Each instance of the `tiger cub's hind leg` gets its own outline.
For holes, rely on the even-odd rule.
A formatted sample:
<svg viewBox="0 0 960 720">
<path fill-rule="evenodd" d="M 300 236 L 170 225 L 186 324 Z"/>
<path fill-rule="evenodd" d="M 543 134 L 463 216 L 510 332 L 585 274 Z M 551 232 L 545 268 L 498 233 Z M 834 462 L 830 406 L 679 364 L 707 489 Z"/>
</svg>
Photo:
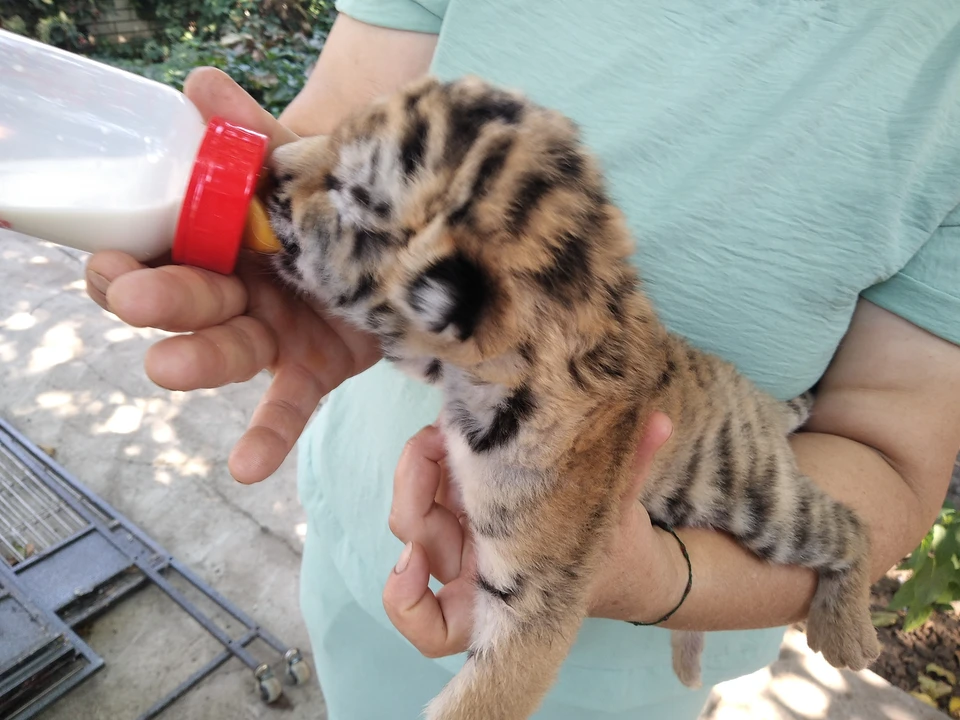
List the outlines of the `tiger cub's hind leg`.
<svg viewBox="0 0 960 720">
<path fill-rule="evenodd" d="M 836 569 L 829 567 L 819 569 L 818 587 L 809 612 L 806 632 L 808 645 L 812 650 L 821 652 L 826 660 L 836 667 L 846 667 L 857 672 L 867 667 L 880 655 L 880 646 L 869 612 L 869 578 L 868 549 L 865 535 L 850 538 L 852 545 L 859 546 L 855 554 L 856 558 L 844 567 Z"/>
<path fill-rule="evenodd" d="M 812 650 L 821 652 L 826 660 L 834 666 L 860 670 L 865 668 L 879 656 L 880 648 L 869 610 L 869 532 L 854 512 L 825 493 L 808 478 L 795 469 L 781 477 L 796 488 L 795 494 L 781 493 L 779 500 L 766 488 L 756 488 L 749 495 L 755 500 L 765 496 L 768 504 L 783 503 L 783 507 L 770 507 L 767 522 L 761 522 L 740 538 L 744 545 L 759 555 L 780 564 L 797 565 L 817 570 L 818 584 L 809 612 L 807 626 L 807 641 Z"/>
</svg>

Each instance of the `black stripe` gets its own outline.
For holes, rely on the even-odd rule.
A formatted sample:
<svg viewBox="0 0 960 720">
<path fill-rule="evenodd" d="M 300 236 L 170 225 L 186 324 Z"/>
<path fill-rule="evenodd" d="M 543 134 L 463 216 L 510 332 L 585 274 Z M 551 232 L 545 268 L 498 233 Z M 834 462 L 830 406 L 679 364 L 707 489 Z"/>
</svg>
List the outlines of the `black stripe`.
<svg viewBox="0 0 960 720">
<path fill-rule="evenodd" d="M 767 465 L 762 477 L 752 477 L 745 489 L 744 498 L 749 528 L 739 535 L 740 539 L 747 542 L 753 541 L 762 535 L 769 521 L 773 505 L 770 494 L 775 486 L 777 469 L 775 456 L 771 455 L 768 459 Z"/>
<path fill-rule="evenodd" d="M 511 601 L 515 599 L 519 592 L 519 584 L 515 579 L 514 587 L 507 589 L 497 588 L 481 574 L 477 574 L 476 578 L 476 582 L 478 589 L 509 605 Z"/>
<path fill-rule="evenodd" d="M 684 524 L 692 511 L 692 508 L 687 497 L 688 489 L 687 485 L 680 485 L 672 495 L 667 499 L 664 522 L 673 526 L 680 526 Z"/>
<path fill-rule="evenodd" d="M 717 437 L 716 450 L 718 463 L 717 478 L 718 483 L 725 500 L 730 500 L 735 482 L 732 459 L 732 433 L 729 415 L 725 420 Z"/>
<path fill-rule="evenodd" d="M 427 142 L 429 127 L 427 121 L 419 115 L 409 127 L 401 142 L 400 151 L 401 164 L 403 172 L 406 177 L 412 177 L 417 170 L 423 163 Z"/>
<path fill-rule="evenodd" d="M 428 365 L 426 369 L 425 374 L 427 381 L 431 383 L 436 383 L 442 376 L 442 370 L 443 366 L 441 360 L 434 358 Z"/>
<path fill-rule="evenodd" d="M 365 208 L 369 207 L 371 203 L 371 198 L 368 188 L 358 185 L 354 185 L 350 187 L 350 193 L 354 200 L 360 205 Z"/>
<path fill-rule="evenodd" d="M 512 535 L 515 525 L 515 518 L 516 512 L 504 505 L 497 503 L 488 511 L 470 518 L 471 528 L 477 535 L 495 539 L 506 539 Z"/>
<path fill-rule="evenodd" d="M 405 108 L 408 113 L 414 111 L 422 97 L 423 97 L 429 89 L 419 89 L 415 92 L 410 92 L 405 100 Z"/>
<path fill-rule="evenodd" d="M 518 347 L 518 352 L 523 360 L 528 363 L 533 363 L 535 356 L 533 346 L 527 342 L 523 342 Z"/>
<path fill-rule="evenodd" d="M 273 194 L 268 201 L 268 212 L 270 217 L 275 219 L 278 218 L 292 222 L 292 214 L 291 201 L 288 195 Z"/>
<path fill-rule="evenodd" d="M 372 185 L 379 173 L 379 168 L 381 157 L 381 147 L 379 142 L 374 148 L 370 161 L 368 177 L 368 183 Z M 386 122 L 386 118 L 384 115 L 384 123 Z"/>
<path fill-rule="evenodd" d="M 430 310 L 425 303 L 425 291 L 431 286 L 443 293 L 448 301 L 443 318 L 434 318 L 430 330 L 439 334 L 452 325 L 455 329 L 459 340 L 463 341 L 472 336 L 484 312 L 492 300 L 494 290 L 490 281 L 480 264 L 459 252 L 436 261 L 411 283 L 408 300 L 412 309 L 419 313 L 425 313 Z"/>
<path fill-rule="evenodd" d="M 324 181 L 327 191 L 336 191 L 341 189 L 342 185 L 340 181 L 336 176 L 331 173 L 327 173 Z"/>
<path fill-rule="evenodd" d="M 845 506 L 834 501 L 834 506 L 833 515 L 835 519 L 832 531 L 835 538 L 833 545 L 833 556 L 838 560 L 843 558 L 847 554 L 849 547 L 849 535 L 861 532 L 859 522 L 851 511 Z"/>
<path fill-rule="evenodd" d="M 549 178 L 540 173 L 528 172 L 521 179 L 518 188 L 513 192 L 514 197 L 508 209 L 505 222 L 509 233 L 515 235 L 522 234 L 529 220 L 530 216 L 543 198 L 550 190 L 555 185 Z"/>
<path fill-rule="evenodd" d="M 475 421 L 463 407 L 456 408 L 454 412 L 460 415 L 459 423 L 473 452 L 482 453 L 501 447 L 514 439 L 519 432 L 522 422 L 531 416 L 536 407 L 533 395 L 529 388 L 524 385 L 516 389 L 513 394 L 497 407 L 493 420 L 485 430 L 478 428 L 474 425 Z"/>
<path fill-rule="evenodd" d="M 671 359 L 669 359 L 665 368 L 658 377 L 656 384 L 656 390 L 660 392 L 664 391 L 670 384 L 676 371 L 676 363 Z"/>
<path fill-rule="evenodd" d="M 583 360 L 587 363 L 590 370 L 596 373 L 600 373 L 615 378 L 621 378 L 625 377 L 624 365 L 626 361 L 626 351 L 621 339 L 608 337 L 605 341 L 601 341 L 583 356 Z"/>
<path fill-rule="evenodd" d="M 707 382 L 702 365 L 702 357 L 692 348 L 688 348 L 687 355 L 688 362 L 698 384 L 701 389 L 707 389 Z"/>
<path fill-rule="evenodd" d="M 300 253 L 299 245 L 292 244 L 285 245 L 284 252 L 279 255 L 279 259 L 282 266 L 289 274 L 300 277 L 300 272 L 297 266 L 297 259 Z"/>
<path fill-rule="evenodd" d="M 510 125 L 518 124 L 524 108 L 519 101 L 502 92 L 488 92 L 473 98 L 452 98 L 449 108 L 446 148 L 447 161 L 453 165 L 458 165 L 476 140 L 484 126 L 492 122 L 497 121 Z"/>
<path fill-rule="evenodd" d="M 568 361 L 568 370 L 574 382 L 580 390 L 586 390 L 587 388 L 584 380 L 577 366 L 577 360 L 571 357 Z"/>
<path fill-rule="evenodd" d="M 375 279 L 370 274 L 362 274 L 356 287 L 350 295 L 342 294 L 336 299 L 336 304 L 341 307 L 359 302 L 372 294 L 376 285 Z"/>
<path fill-rule="evenodd" d="M 681 483 L 667 501 L 666 515 L 665 522 L 670 525 L 681 526 L 686 522 L 693 510 L 688 498 L 689 491 L 693 486 L 699 472 L 701 457 L 702 441 L 698 440 L 694 447 L 689 460 Z"/>
<path fill-rule="evenodd" d="M 627 299 L 631 293 L 635 292 L 637 284 L 637 277 L 632 275 L 622 279 L 615 285 L 609 285 L 604 288 L 607 298 L 607 309 L 613 317 L 615 321 L 622 324 L 625 320 L 627 315 L 625 305 Z"/>
<path fill-rule="evenodd" d="M 567 182 L 570 184 L 580 180 L 583 174 L 584 164 L 584 158 L 577 148 L 569 146 L 565 143 L 559 143 L 551 150 L 555 157 L 555 164 L 558 170 Z"/>
<path fill-rule="evenodd" d="M 810 526 L 812 505 L 812 490 L 807 483 L 801 480 L 798 489 L 798 495 L 794 523 L 794 535 L 792 547 L 799 557 L 803 558 L 808 550 L 807 546 L 810 539 L 811 530 Z"/>
<path fill-rule="evenodd" d="M 586 297 L 592 286 L 591 260 L 587 241 L 581 235 L 570 233 L 563 233 L 558 240 L 559 244 L 550 251 L 552 264 L 533 274 L 533 278 L 549 294 L 560 301 L 567 302 L 573 299 Z"/>
<path fill-rule="evenodd" d="M 448 219 L 451 224 L 458 224 L 463 222 L 467 219 L 476 203 L 484 197 L 501 173 L 504 167 L 513 143 L 513 137 L 503 137 L 491 147 L 477 170 L 470 193 L 464 204 L 450 214 Z"/>
<path fill-rule="evenodd" d="M 352 253 L 354 258 L 358 260 L 367 258 L 372 259 L 376 257 L 391 244 L 391 239 L 389 235 L 383 232 L 364 228 L 360 228 L 356 230 Z"/>
<path fill-rule="evenodd" d="M 368 314 L 369 323 L 372 328 L 376 330 L 381 329 L 387 320 L 395 316 L 395 311 L 388 303 L 381 303 L 370 310 Z"/>
<path fill-rule="evenodd" d="M 761 559 L 770 560 L 775 556 L 778 548 L 777 540 L 775 537 L 763 545 L 753 548 L 753 550 Z"/>
</svg>

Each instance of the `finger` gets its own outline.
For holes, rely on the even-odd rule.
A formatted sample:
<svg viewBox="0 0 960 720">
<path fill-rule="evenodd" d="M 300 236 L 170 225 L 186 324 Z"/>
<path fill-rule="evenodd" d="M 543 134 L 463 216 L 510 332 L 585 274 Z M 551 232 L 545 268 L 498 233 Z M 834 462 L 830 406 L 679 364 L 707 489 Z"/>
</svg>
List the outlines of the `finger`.
<svg viewBox="0 0 960 720">
<path fill-rule="evenodd" d="M 261 481 L 275 472 L 291 450 L 326 391 L 315 375 L 298 365 L 283 365 L 277 372 L 271 384 L 252 416 L 250 426 L 232 450 L 228 463 L 232 476 L 239 482 L 249 484 Z"/>
<path fill-rule="evenodd" d="M 189 74 L 184 83 L 184 93 L 196 106 L 205 120 L 217 116 L 242 127 L 267 136 L 270 140 L 269 153 L 278 146 L 298 139 L 296 135 L 277 120 L 226 74 L 216 68 L 204 67 L 195 69 Z"/>
<path fill-rule="evenodd" d="M 428 556 L 431 573 L 443 584 L 459 576 L 463 534 L 463 529 L 456 515 L 435 501 L 439 493 L 444 476 L 442 463 L 445 453 L 442 435 L 437 428 L 430 426 L 420 431 L 408 441 L 401 455 L 394 477 L 394 490 L 389 523 L 392 532 L 404 543 L 412 541 L 423 546 Z"/>
<path fill-rule="evenodd" d="M 633 481 L 624 493 L 623 500 L 623 518 L 629 517 L 629 510 L 634 509 L 657 453 L 670 438 L 673 432 L 673 424 L 669 417 L 663 413 L 658 411 L 651 414 L 647 421 L 634 456 Z"/>
<path fill-rule="evenodd" d="M 111 283 L 122 275 L 145 268 L 145 266 L 137 261 L 130 255 L 117 251 L 104 251 L 91 256 L 86 264 L 85 271 L 86 289 L 89 296 L 99 305 L 106 310 L 110 310 L 107 300 L 107 292 Z"/>
<path fill-rule="evenodd" d="M 165 339 L 150 347 L 146 353 L 145 366 L 148 377 L 159 386 L 171 390 L 187 391 L 202 388 L 214 388 L 248 380 L 273 363 L 278 352 L 275 336 L 257 319 L 239 315 L 223 324 L 201 330 L 195 333 Z"/>
<path fill-rule="evenodd" d="M 405 547 L 397 566 L 386 581 L 383 593 L 383 604 L 389 618 L 399 632 L 425 656 L 435 658 L 463 652 L 468 646 L 472 626 L 473 584 L 468 580 L 457 580 L 447 585 L 436 596 L 429 588 L 429 562 L 425 549 L 415 543 L 410 543 Z"/>
<path fill-rule="evenodd" d="M 107 307 L 122 320 L 136 327 L 152 327 L 173 332 L 193 331 L 221 324 L 245 311 L 247 300 L 245 285 L 237 278 L 186 266 L 165 266 L 158 268 L 137 269 L 119 275 L 112 280 L 105 294 Z"/>
<path fill-rule="evenodd" d="M 646 473 L 652 464 L 656 454 L 659 450 L 670 438 L 673 432 L 673 425 L 671 420 L 664 412 L 656 411 L 647 420 L 636 454 L 636 468 L 638 472 Z"/>
</svg>

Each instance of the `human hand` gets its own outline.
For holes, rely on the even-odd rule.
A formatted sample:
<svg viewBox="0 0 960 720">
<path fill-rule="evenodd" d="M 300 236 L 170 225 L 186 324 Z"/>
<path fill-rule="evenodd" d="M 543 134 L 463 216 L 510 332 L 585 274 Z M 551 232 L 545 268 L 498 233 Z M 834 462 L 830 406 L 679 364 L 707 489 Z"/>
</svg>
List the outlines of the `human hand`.
<svg viewBox="0 0 960 720">
<path fill-rule="evenodd" d="M 234 277 L 185 266 L 158 264 L 151 268 L 118 251 L 93 254 L 86 267 L 87 292 L 94 301 L 134 327 L 151 327 L 180 334 L 153 344 L 145 358 L 146 373 L 154 383 L 171 390 L 211 388 L 248 380 L 266 368 L 274 378 L 253 414 L 249 427 L 232 450 L 228 467 L 238 482 L 251 483 L 265 479 L 277 469 L 291 449 L 322 398 L 345 380 L 371 366 L 381 357 L 375 339 L 326 314 L 323 308 L 293 294 L 276 282 L 271 273 L 251 254 L 242 254 Z M 224 73 L 209 67 L 194 71 L 186 81 L 184 91 L 206 119 L 215 115 L 269 136 L 271 149 L 298 138 L 264 110 Z"/>
<path fill-rule="evenodd" d="M 394 571 L 388 576 L 383 593 L 383 605 L 393 625 L 426 657 L 440 657 L 465 651 L 471 639 L 475 560 L 472 538 L 458 493 L 446 470 L 444 444 L 440 430 L 432 425 L 420 431 L 406 444 L 396 471 L 390 521 L 391 531 L 406 544 Z M 686 564 L 673 537 L 653 527 L 638 498 L 657 451 L 670 437 L 673 425 L 664 413 L 652 414 L 636 453 L 635 481 L 623 497 L 620 523 L 591 584 L 590 616 L 625 620 L 650 621 L 662 617 L 677 603 L 686 582 Z M 428 586 L 431 574 L 444 585 L 435 595 Z"/>
</svg>

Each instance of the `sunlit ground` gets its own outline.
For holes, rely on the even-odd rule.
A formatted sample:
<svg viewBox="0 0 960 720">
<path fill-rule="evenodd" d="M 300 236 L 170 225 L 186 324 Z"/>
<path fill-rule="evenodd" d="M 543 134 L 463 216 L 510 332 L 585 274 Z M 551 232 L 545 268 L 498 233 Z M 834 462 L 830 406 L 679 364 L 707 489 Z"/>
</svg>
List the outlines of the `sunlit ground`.
<svg viewBox="0 0 960 720">
<path fill-rule="evenodd" d="M 148 382 L 141 366 L 148 345 L 165 335 L 157 330 L 127 327 L 86 298 L 80 254 L 0 231 L 0 289 L 4 296 L 0 311 L 0 368 L 2 383 L 1 412 L 43 445 L 59 448 L 59 459 L 83 461 L 94 452 L 100 464 L 116 467 L 136 465 L 139 484 L 146 477 L 165 488 L 179 482 L 206 480 L 211 488 L 257 516 L 258 520 L 296 547 L 302 545 L 306 529 L 291 485 L 293 462 L 284 467 L 285 480 L 250 489 L 237 486 L 226 472 L 226 460 L 233 443 L 242 432 L 266 380 L 261 377 L 246 385 L 187 393 L 167 392 Z M 81 477 L 84 482 L 96 483 L 96 478 Z"/>
<path fill-rule="evenodd" d="M 268 381 L 261 376 L 246 384 L 189 393 L 168 392 L 152 384 L 143 373 L 143 357 L 150 344 L 165 334 L 126 326 L 85 297 L 82 255 L 0 231 L 0 414 L 64 465 L 66 469 L 289 645 L 310 649 L 299 611 L 298 565 L 306 531 L 305 518 L 297 500 L 293 457 L 267 482 L 251 487 L 239 485 L 229 475 L 225 462 Z M 175 608 L 157 593 L 147 592 L 109 612 L 91 628 L 91 641 L 106 653 L 107 667 L 43 716 L 49 720 L 87 720 L 134 717 L 212 655 L 216 644 L 191 621 L 181 621 Z M 252 676 L 233 663 L 219 677 L 191 695 L 172 717 L 201 717 L 205 720 L 274 717 L 253 692 Z M 323 717 L 319 690 L 313 686 L 284 692 L 299 700 L 284 715 L 290 720 Z"/>
</svg>

